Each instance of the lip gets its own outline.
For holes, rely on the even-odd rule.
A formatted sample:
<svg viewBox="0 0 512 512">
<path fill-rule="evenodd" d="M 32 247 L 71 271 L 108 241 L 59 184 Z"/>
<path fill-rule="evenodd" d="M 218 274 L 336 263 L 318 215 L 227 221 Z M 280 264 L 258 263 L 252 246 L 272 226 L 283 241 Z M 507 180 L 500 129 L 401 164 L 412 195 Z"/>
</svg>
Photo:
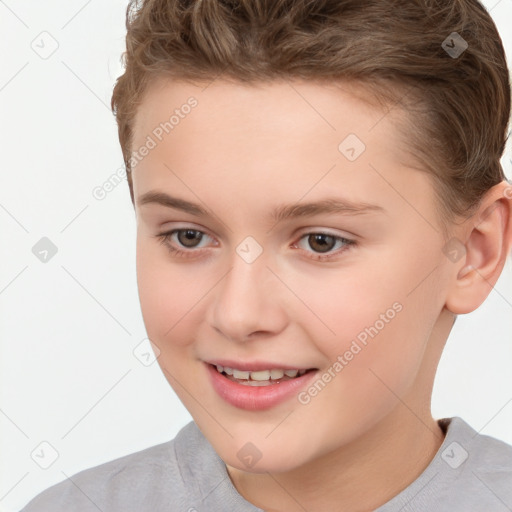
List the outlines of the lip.
<svg viewBox="0 0 512 512">
<path fill-rule="evenodd" d="M 208 373 L 213 387 L 219 396 L 228 403 L 240 409 L 251 411 L 259 411 L 269 409 L 297 395 L 299 391 L 305 387 L 318 372 L 318 370 L 310 371 L 301 376 L 274 384 L 265 386 L 247 386 L 230 380 L 216 370 L 212 363 L 205 363 L 206 369 Z M 267 366 L 260 369 L 279 368 L 279 366 Z M 285 368 L 286 369 L 295 369 L 290 367 Z M 243 370 L 245 368 L 237 368 Z"/>
</svg>

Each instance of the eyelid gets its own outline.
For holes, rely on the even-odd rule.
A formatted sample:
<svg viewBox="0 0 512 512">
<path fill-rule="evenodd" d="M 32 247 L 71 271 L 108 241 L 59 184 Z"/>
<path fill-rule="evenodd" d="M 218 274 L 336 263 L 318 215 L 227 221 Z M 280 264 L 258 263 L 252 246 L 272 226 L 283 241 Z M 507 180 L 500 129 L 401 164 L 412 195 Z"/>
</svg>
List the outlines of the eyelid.
<svg viewBox="0 0 512 512">
<path fill-rule="evenodd" d="M 306 228 L 302 228 L 298 230 L 299 235 L 295 234 L 295 236 L 303 236 L 307 234 L 324 234 L 335 237 L 347 239 L 355 239 L 359 238 L 355 234 L 345 231 L 340 232 L 332 228 L 325 228 L 317 226 L 309 226 Z"/>
</svg>

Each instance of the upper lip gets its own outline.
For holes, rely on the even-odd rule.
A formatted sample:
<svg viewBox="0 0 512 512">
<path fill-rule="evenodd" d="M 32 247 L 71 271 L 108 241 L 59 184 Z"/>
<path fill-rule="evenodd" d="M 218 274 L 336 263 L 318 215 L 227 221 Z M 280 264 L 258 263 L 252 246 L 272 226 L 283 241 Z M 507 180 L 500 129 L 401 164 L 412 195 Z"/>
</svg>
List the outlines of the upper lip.
<svg viewBox="0 0 512 512">
<path fill-rule="evenodd" d="M 292 370 L 296 369 L 299 370 L 308 370 L 313 368 L 300 365 L 293 365 L 263 361 L 236 361 L 224 359 L 207 360 L 205 362 L 209 364 L 221 366 L 244 371 L 258 371 L 275 369 Z"/>
</svg>

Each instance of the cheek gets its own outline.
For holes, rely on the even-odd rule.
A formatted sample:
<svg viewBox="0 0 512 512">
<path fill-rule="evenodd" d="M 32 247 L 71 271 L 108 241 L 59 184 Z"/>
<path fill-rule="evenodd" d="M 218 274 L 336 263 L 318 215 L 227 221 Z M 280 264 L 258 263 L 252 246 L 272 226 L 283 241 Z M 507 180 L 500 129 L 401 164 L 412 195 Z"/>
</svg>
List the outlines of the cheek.
<svg viewBox="0 0 512 512">
<path fill-rule="evenodd" d="M 423 325 L 420 329 L 417 314 L 410 303 L 383 302 L 382 306 L 362 301 L 357 307 L 347 301 L 345 312 L 339 312 L 337 323 L 333 324 L 338 336 L 323 339 L 317 337 L 319 347 L 328 358 L 328 366 L 322 369 L 320 376 L 325 385 L 317 381 L 300 397 L 300 403 L 305 405 L 301 421 L 313 431 L 318 431 L 317 440 L 330 440 L 330 449 L 339 445 L 341 435 L 346 443 L 355 438 L 385 416 L 403 400 L 408 402 L 407 397 L 421 371 L 421 366 L 428 337 L 427 330 Z M 318 417 L 323 418 L 322 425 L 318 425 Z"/>
<path fill-rule="evenodd" d="M 392 254 L 382 255 L 376 262 L 361 262 L 338 269 L 327 270 L 321 269 L 305 272 L 299 269 L 285 277 L 287 280 L 294 283 L 294 290 L 299 298 L 308 306 L 309 312 L 304 309 L 302 313 L 304 324 L 308 326 L 310 340 L 320 339 L 327 352 L 332 354 L 333 350 L 344 350 L 347 341 L 358 338 L 363 342 L 370 335 L 364 333 L 369 329 L 375 331 L 374 327 L 380 332 L 386 330 L 398 315 L 397 310 L 402 308 L 408 298 L 410 276 L 404 275 L 407 270 L 402 268 L 402 273 L 393 273 L 384 261 L 394 259 Z"/>
<path fill-rule="evenodd" d="M 301 324 L 306 327 L 308 337 L 316 342 L 318 348 L 332 366 L 339 386 L 357 398 L 354 403 L 376 400 L 391 394 L 386 385 L 400 394 L 407 389 L 417 375 L 432 327 L 439 313 L 440 301 L 435 292 L 436 284 L 434 274 L 425 279 L 435 266 L 435 262 L 423 254 L 409 254 L 405 256 L 403 252 L 391 250 L 387 253 L 380 252 L 378 260 L 332 273 L 332 278 L 326 279 L 324 275 L 296 276 L 297 295 L 304 297 L 312 313 L 307 313 L 309 320 Z"/>
<path fill-rule="evenodd" d="M 184 271 L 180 265 L 173 264 L 166 257 L 165 248 L 156 243 L 152 244 L 138 240 L 136 261 L 138 290 L 142 313 L 148 337 L 156 343 L 163 352 L 173 346 L 187 345 L 190 337 L 185 335 L 185 327 L 191 323 L 201 311 L 201 299 L 205 292 L 204 284 L 200 278 L 194 279 L 189 271 Z"/>
</svg>

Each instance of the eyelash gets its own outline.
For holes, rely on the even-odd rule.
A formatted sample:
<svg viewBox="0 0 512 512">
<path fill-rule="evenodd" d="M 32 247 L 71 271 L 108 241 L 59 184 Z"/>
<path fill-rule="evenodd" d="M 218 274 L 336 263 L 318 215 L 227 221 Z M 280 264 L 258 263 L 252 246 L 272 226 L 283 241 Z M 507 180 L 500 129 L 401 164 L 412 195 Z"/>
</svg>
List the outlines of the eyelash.
<svg viewBox="0 0 512 512">
<path fill-rule="evenodd" d="M 312 252 L 301 249 L 311 255 L 310 258 L 317 261 L 325 261 L 336 257 L 348 250 L 353 246 L 358 245 L 355 240 L 331 234 L 331 233 L 319 231 L 311 231 L 301 235 L 299 241 L 311 235 L 326 235 L 334 238 L 335 242 L 342 242 L 344 245 L 335 252 L 323 253 Z M 208 237 L 210 236 L 199 230 L 187 228 L 181 228 L 167 232 L 161 233 L 154 236 L 159 239 L 159 243 L 165 246 L 173 256 L 187 258 L 194 257 L 203 252 L 203 249 L 195 249 L 185 250 L 174 247 L 170 244 L 171 237 L 175 234 L 184 231 L 193 231 Z"/>
</svg>

